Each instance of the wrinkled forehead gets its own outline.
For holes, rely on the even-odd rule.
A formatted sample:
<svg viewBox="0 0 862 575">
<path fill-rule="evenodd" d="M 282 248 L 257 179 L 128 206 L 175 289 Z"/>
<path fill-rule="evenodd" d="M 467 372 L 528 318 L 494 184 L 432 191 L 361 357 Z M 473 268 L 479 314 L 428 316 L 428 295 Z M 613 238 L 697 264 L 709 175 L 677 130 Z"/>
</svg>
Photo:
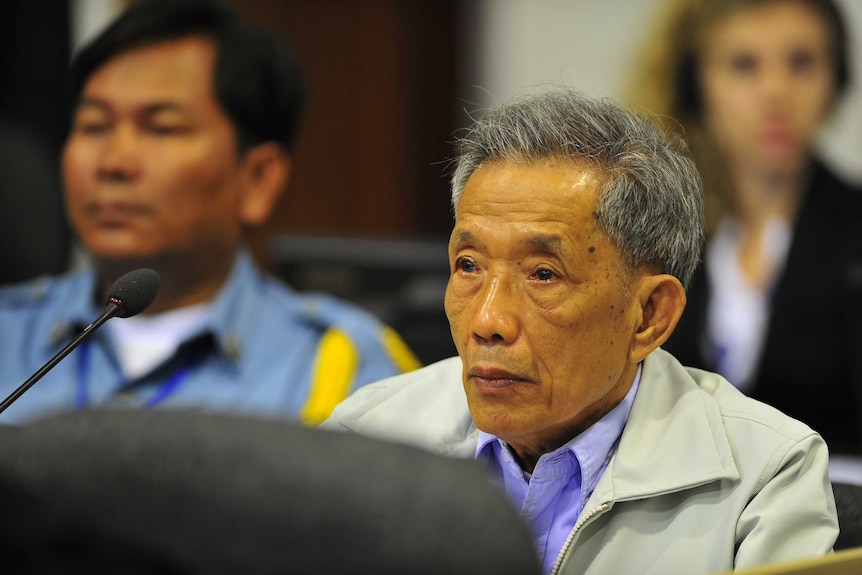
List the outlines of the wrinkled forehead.
<svg viewBox="0 0 862 575">
<path fill-rule="evenodd" d="M 589 200 L 595 203 L 607 179 L 605 172 L 596 163 L 585 160 L 554 156 L 538 158 L 509 157 L 484 161 L 471 173 L 462 190 L 459 202 L 459 212 L 462 205 L 479 205 L 491 207 L 496 204 L 512 204 L 528 211 L 541 209 L 541 202 L 558 203 L 563 210 L 574 201 L 581 203 Z M 465 203 L 464 196 L 468 198 Z"/>
<path fill-rule="evenodd" d="M 482 243 L 490 248 L 496 244 L 519 245 L 528 251 L 556 252 L 582 242 L 592 241 L 600 233 L 597 217 L 597 203 L 603 179 L 597 176 L 592 166 L 555 159 L 538 163 L 496 162 L 483 165 L 472 174 L 464 187 L 450 241 L 456 244 Z"/>
</svg>

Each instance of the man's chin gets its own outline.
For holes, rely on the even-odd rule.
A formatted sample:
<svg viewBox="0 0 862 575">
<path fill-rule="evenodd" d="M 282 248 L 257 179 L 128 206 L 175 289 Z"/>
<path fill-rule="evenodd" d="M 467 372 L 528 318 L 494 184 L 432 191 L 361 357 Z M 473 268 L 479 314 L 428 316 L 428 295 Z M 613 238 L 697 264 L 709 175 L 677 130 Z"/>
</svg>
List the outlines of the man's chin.
<svg viewBox="0 0 862 575">
<path fill-rule="evenodd" d="M 468 406 L 470 410 L 472 418 L 477 428 L 482 431 L 496 436 L 502 438 L 516 436 L 520 435 L 524 426 L 524 422 L 519 419 L 513 418 L 513 409 L 500 404 L 494 405 L 488 405 L 483 400 L 471 401 L 468 398 Z"/>
<path fill-rule="evenodd" d="M 138 235 L 119 231 L 115 232 L 104 231 L 102 232 L 82 236 L 81 242 L 87 253 L 91 254 L 93 258 L 118 261 L 144 258 L 153 255 L 155 250 L 151 247 L 147 247 L 153 238 L 143 239 Z"/>
<path fill-rule="evenodd" d="M 91 260 L 96 268 L 107 272 L 124 273 L 131 270 L 146 267 L 157 268 L 159 259 L 156 255 L 138 250 L 116 250 L 102 250 L 94 252 L 88 252 Z"/>
</svg>

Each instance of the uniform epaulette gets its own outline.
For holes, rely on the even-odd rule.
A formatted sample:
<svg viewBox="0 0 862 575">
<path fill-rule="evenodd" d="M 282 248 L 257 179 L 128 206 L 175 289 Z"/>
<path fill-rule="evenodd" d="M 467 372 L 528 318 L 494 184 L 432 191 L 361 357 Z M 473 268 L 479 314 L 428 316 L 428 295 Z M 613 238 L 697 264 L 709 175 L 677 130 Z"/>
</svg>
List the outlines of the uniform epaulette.
<svg viewBox="0 0 862 575">
<path fill-rule="evenodd" d="M 3 287 L 0 291 L 0 305 L 7 306 L 17 306 L 15 307 L 37 304 L 46 300 L 50 293 L 50 280 L 48 276 L 40 277 Z"/>
</svg>

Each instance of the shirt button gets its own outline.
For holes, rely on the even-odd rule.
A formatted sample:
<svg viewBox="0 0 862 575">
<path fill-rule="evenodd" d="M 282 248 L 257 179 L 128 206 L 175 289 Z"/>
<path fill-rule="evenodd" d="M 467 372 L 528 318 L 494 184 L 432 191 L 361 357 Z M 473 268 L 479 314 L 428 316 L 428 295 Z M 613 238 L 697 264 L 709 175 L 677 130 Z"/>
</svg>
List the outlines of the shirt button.
<svg viewBox="0 0 862 575">
<path fill-rule="evenodd" d="M 222 339 L 222 344 L 225 353 L 229 360 L 236 362 L 241 358 L 242 352 L 242 346 L 237 335 L 233 334 L 226 334 Z"/>
<path fill-rule="evenodd" d="M 55 322 L 50 329 L 49 336 L 53 345 L 56 346 L 63 342 L 67 335 L 69 330 L 67 322 L 61 319 Z"/>
<path fill-rule="evenodd" d="M 135 402 L 136 398 L 132 391 L 128 390 L 121 390 L 116 393 L 113 398 L 112 403 L 116 403 L 118 405 L 130 405 Z"/>
</svg>

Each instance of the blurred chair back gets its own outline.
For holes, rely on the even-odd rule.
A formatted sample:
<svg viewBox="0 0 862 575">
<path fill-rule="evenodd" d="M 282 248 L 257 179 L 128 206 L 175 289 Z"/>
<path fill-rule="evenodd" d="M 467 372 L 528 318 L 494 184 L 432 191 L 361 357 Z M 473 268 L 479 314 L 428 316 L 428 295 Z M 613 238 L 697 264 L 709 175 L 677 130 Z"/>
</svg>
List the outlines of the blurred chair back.
<svg viewBox="0 0 862 575">
<path fill-rule="evenodd" d="M 282 422 L 172 411 L 89 411 L 50 418 L 21 427 L 0 427 L 0 493 L 3 509 L 0 525 L 2 572 L 7 574 L 100 572 L 150 574 L 289 573 L 294 574 L 363 572 L 381 574 L 530 574 L 539 572 L 528 531 L 503 495 L 486 481 L 483 470 L 474 461 L 453 459 L 353 435 L 299 427 Z"/>
<path fill-rule="evenodd" d="M 862 547 L 862 485 L 838 482 L 832 482 L 839 522 L 840 532 L 834 548 L 838 550 L 858 547 Z M 858 572 L 862 574 L 862 569 Z"/>
</svg>

